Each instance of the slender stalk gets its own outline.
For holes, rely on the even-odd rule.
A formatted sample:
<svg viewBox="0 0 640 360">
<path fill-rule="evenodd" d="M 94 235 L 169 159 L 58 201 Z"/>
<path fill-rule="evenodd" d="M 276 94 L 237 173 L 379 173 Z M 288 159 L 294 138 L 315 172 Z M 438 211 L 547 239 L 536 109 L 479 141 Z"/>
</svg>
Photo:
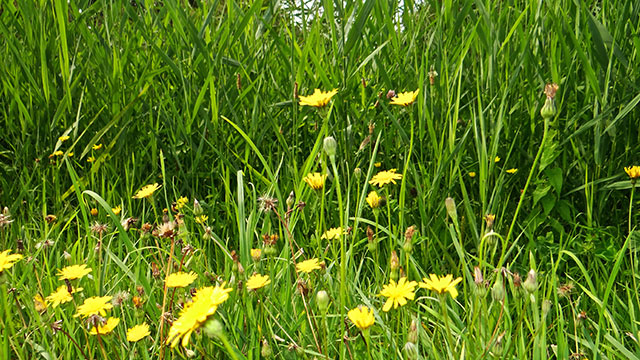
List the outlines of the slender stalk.
<svg viewBox="0 0 640 360">
<path fill-rule="evenodd" d="M 454 353 L 455 351 L 455 344 L 453 340 L 452 334 L 447 313 L 446 302 L 446 294 L 440 294 L 439 296 L 439 300 L 443 314 L 443 319 L 445 324 L 447 340 L 449 344 L 451 352 Z"/>
<path fill-rule="evenodd" d="M 345 318 L 346 300 L 346 266 L 347 262 L 346 255 L 346 238 L 345 223 L 341 190 L 339 176 L 335 163 L 335 159 L 331 156 L 331 163 L 334 174 L 334 178 L 336 182 L 336 191 L 338 199 L 338 203 L 340 222 L 341 235 L 340 236 L 340 290 L 339 294 L 340 298 L 341 330 L 341 337 L 345 334 L 345 322 L 341 320 Z M 344 349 L 344 342 L 341 340 L 341 349 Z"/>
<path fill-rule="evenodd" d="M 164 344 L 164 339 L 162 338 L 162 334 L 163 326 L 165 318 L 165 311 L 167 296 L 167 280 L 170 274 L 170 270 L 172 262 L 175 244 L 174 238 L 172 236 L 171 242 L 169 258 L 167 262 L 166 270 L 165 281 L 163 289 L 163 301 L 160 320 L 160 325 L 158 333 L 158 337 L 161 341 L 160 348 L 160 352 L 159 359 L 161 360 L 163 359 L 164 351 L 162 351 Z"/>
</svg>

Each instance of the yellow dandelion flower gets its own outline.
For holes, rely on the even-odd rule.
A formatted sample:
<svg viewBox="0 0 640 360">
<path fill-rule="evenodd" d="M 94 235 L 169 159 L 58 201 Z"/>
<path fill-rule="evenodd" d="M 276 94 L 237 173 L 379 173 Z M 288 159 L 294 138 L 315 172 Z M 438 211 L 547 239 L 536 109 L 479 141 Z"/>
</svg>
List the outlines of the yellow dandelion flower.
<svg viewBox="0 0 640 360">
<path fill-rule="evenodd" d="M 41 294 L 36 294 L 33 299 L 36 311 L 40 313 L 45 311 L 47 307 L 47 304 Z"/>
<path fill-rule="evenodd" d="M 361 305 L 353 309 L 348 312 L 348 317 L 351 321 L 357 327 L 362 330 L 366 330 L 374 324 L 375 320 L 373 310 L 365 306 Z"/>
<path fill-rule="evenodd" d="M 97 315 L 106 316 L 106 310 L 112 309 L 112 304 L 110 303 L 112 296 L 96 296 L 85 299 L 84 303 L 77 308 L 77 312 L 73 317 L 82 317 L 86 318 L 93 315 Z"/>
<path fill-rule="evenodd" d="M 91 215 L 93 216 L 97 216 L 99 212 L 97 208 L 92 208 L 90 211 Z"/>
<path fill-rule="evenodd" d="M 23 255 L 19 254 L 10 254 L 11 250 L 9 248 L 8 250 L 2 251 L 0 254 L 0 273 L 1 273 L 5 270 L 9 269 L 19 260 L 23 258 Z"/>
<path fill-rule="evenodd" d="M 332 97 L 337 93 L 337 89 L 333 89 L 332 91 L 324 92 L 318 89 L 315 89 L 314 94 L 307 96 L 299 96 L 300 101 L 299 104 L 303 106 L 323 107 L 328 104 Z"/>
<path fill-rule="evenodd" d="M 474 178 L 475 178 L 477 174 L 475 173 L 477 172 L 472 172 L 474 171 L 468 173 L 469 177 Z"/>
<path fill-rule="evenodd" d="M 68 266 L 62 269 L 58 270 L 59 280 L 72 280 L 79 279 L 89 274 L 92 270 L 91 268 L 87 268 L 87 264 L 82 264 L 78 265 L 74 265 Z"/>
<path fill-rule="evenodd" d="M 339 239 L 343 232 L 342 228 L 331 228 L 325 232 L 321 237 L 321 239 L 329 239 L 327 240 L 335 239 Z"/>
<path fill-rule="evenodd" d="M 306 175 L 303 179 L 312 189 L 317 190 L 323 189 L 327 176 L 328 175 L 319 173 L 315 172 L 317 173 L 310 173 Z"/>
<path fill-rule="evenodd" d="M 66 135 L 62 136 L 61 136 L 57 139 L 61 142 L 64 142 L 70 139 L 70 137 Z"/>
<path fill-rule="evenodd" d="M 463 280 L 460 276 L 454 280 L 451 274 L 441 277 L 434 274 L 430 274 L 430 279 L 423 278 L 423 282 L 418 283 L 420 287 L 435 291 L 440 294 L 444 294 L 445 292 L 449 292 L 453 298 L 457 298 L 458 292 L 455 286 Z"/>
<path fill-rule="evenodd" d="M 56 156 L 60 156 L 64 155 L 64 152 L 60 150 L 58 150 L 54 152 L 49 156 L 50 158 Z"/>
<path fill-rule="evenodd" d="M 378 168 L 381 167 L 382 163 L 380 162 L 376 162 L 375 164 L 374 162 L 374 167 Z"/>
<path fill-rule="evenodd" d="M 415 90 L 397 94 L 396 96 L 391 99 L 390 104 L 403 106 L 407 106 L 413 103 L 416 99 L 419 92 L 419 89 Z"/>
<path fill-rule="evenodd" d="M 204 224 L 208 219 L 208 216 L 206 215 L 200 215 L 195 218 L 196 223 L 200 224 Z"/>
<path fill-rule="evenodd" d="M 624 167 L 625 172 L 626 172 L 630 179 L 634 180 L 639 178 L 640 176 L 640 166 L 632 166 L 630 167 Z"/>
<path fill-rule="evenodd" d="M 496 163 L 500 162 L 501 158 L 498 156 L 497 155 L 494 159 L 495 164 Z"/>
<path fill-rule="evenodd" d="M 91 163 L 95 162 L 95 157 L 91 156 L 90 156 L 87 158 L 87 162 Z"/>
<path fill-rule="evenodd" d="M 518 170 L 517 168 L 512 168 L 505 171 L 510 174 L 515 174 Z"/>
<path fill-rule="evenodd" d="M 407 277 L 401 277 L 397 283 L 392 278 L 389 284 L 383 286 L 383 288 L 379 295 L 388 298 L 383 308 L 383 312 L 387 312 L 391 309 L 392 305 L 394 309 L 399 306 L 403 306 L 407 303 L 407 299 L 412 300 L 415 298 L 415 287 L 418 285 L 416 281 L 407 282 Z"/>
<path fill-rule="evenodd" d="M 198 276 L 195 272 L 186 273 L 184 272 L 177 272 L 169 275 L 166 281 L 166 287 L 170 288 L 183 287 L 188 286 L 196 280 Z"/>
<path fill-rule="evenodd" d="M 257 262 L 258 261 L 260 260 L 262 254 L 262 250 L 258 248 L 256 249 L 251 249 L 250 253 L 253 260 Z"/>
<path fill-rule="evenodd" d="M 105 335 L 111 333 L 114 329 L 119 323 L 121 319 L 117 318 L 109 317 L 104 323 L 97 326 L 97 329 L 95 326 L 91 328 L 90 333 L 92 335 Z"/>
<path fill-rule="evenodd" d="M 101 149 L 103 146 L 103 144 L 101 143 L 99 144 L 94 145 L 93 144 L 92 149 L 96 151 Z"/>
<path fill-rule="evenodd" d="M 127 334 L 126 335 L 127 341 L 132 342 L 136 342 L 144 338 L 145 337 L 150 335 L 149 327 L 146 323 L 142 323 L 144 324 L 137 325 L 127 330 Z"/>
<path fill-rule="evenodd" d="M 246 286 L 248 290 L 256 290 L 261 288 L 271 283 L 271 281 L 269 277 L 269 275 L 261 275 L 256 273 L 251 276 L 246 282 Z"/>
<path fill-rule="evenodd" d="M 156 190 L 157 190 L 162 186 L 154 182 L 154 184 L 150 185 L 146 185 L 141 188 L 132 198 L 137 199 L 147 198 L 152 196 Z"/>
<path fill-rule="evenodd" d="M 120 205 L 117 206 L 113 208 L 112 209 L 112 213 L 113 211 L 114 215 L 118 215 L 120 214 L 122 209 Z"/>
<path fill-rule="evenodd" d="M 221 286 L 211 287 L 206 287 L 198 290 L 190 303 L 186 304 L 179 317 L 171 326 L 166 342 L 166 344 L 171 344 L 171 347 L 175 347 L 180 342 L 180 338 L 182 338 L 181 346 L 185 347 L 188 345 L 191 334 L 197 329 L 212 315 L 216 312 L 218 306 L 228 299 L 229 295 L 233 288 L 224 288 L 224 282 Z"/>
<path fill-rule="evenodd" d="M 82 291 L 83 289 L 82 287 L 76 288 L 72 288 L 72 293 L 69 293 L 68 289 L 66 285 L 62 285 L 57 288 L 57 290 L 46 297 L 46 301 L 51 307 L 55 308 L 61 304 L 69 302 L 73 300 L 71 294 Z"/>
<path fill-rule="evenodd" d="M 298 272 L 310 273 L 314 270 L 318 269 L 322 269 L 321 268 L 318 258 L 313 258 L 311 259 L 300 262 L 296 264 L 296 268 Z"/>
<path fill-rule="evenodd" d="M 391 169 L 387 171 L 382 171 L 373 176 L 369 182 L 371 184 L 380 187 L 390 183 L 396 184 L 396 180 L 402 179 L 402 174 L 396 173 L 396 169 Z"/>
<path fill-rule="evenodd" d="M 74 153 L 72 152 L 70 152 L 66 155 L 69 157 L 73 157 L 74 155 Z"/>
<path fill-rule="evenodd" d="M 178 209 L 182 209 L 188 202 L 189 201 L 188 198 L 183 196 L 178 199 L 177 198 L 176 204 L 176 208 Z"/>
<path fill-rule="evenodd" d="M 366 198 L 366 201 L 372 209 L 378 208 L 380 205 L 380 201 L 381 199 L 379 195 L 375 191 L 371 191 Z"/>
</svg>

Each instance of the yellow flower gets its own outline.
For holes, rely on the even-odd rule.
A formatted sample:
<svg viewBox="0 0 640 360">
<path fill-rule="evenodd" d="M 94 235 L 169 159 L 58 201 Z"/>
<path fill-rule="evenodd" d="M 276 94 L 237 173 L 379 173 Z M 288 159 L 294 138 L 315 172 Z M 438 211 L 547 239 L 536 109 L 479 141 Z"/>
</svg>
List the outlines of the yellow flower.
<svg viewBox="0 0 640 360">
<path fill-rule="evenodd" d="M 62 136 L 61 136 L 57 139 L 61 142 L 64 142 L 68 140 L 70 137 L 66 135 Z"/>
<path fill-rule="evenodd" d="M 498 156 L 497 155 L 494 159 L 494 162 L 497 163 L 502 159 Z"/>
<path fill-rule="evenodd" d="M 72 152 L 70 152 L 66 155 L 69 157 L 73 157 L 74 155 L 74 153 Z"/>
<path fill-rule="evenodd" d="M 87 264 L 83 264 L 79 265 L 74 265 L 68 266 L 62 269 L 58 270 L 59 280 L 72 280 L 79 279 L 85 276 L 93 270 L 91 268 L 87 268 Z"/>
<path fill-rule="evenodd" d="M 419 93 L 419 89 L 415 90 L 397 94 L 390 102 L 390 104 L 396 105 L 407 106 L 413 103 L 417 97 L 418 93 Z"/>
<path fill-rule="evenodd" d="M 443 277 L 439 277 L 434 274 L 430 274 L 430 279 L 423 278 L 423 282 L 418 283 L 420 287 L 435 291 L 440 294 L 444 294 L 445 292 L 449 292 L 453 298 L 457 298 L 458 292 L 455 286 L 463 279 L 459 277 L 453 280 L 453 275 L 450 274 Z"/>
<path fill-rule="evenodd" d="M 380 204 L 380 196 L 375 191 L 371 191 L 366 198 L 366 200 L 369 205 L 372 209 L 378 208 Z"/>
<path fill-rule="evenodd" d="M 512 168 L 505 171 L 510 174 L 514 174 L 519 170 L 515 168 Z"/>
<path fill-rule="evenodd" d="M 23 255 L 19 254 L 8 254 L 12 251 L 9 249 L 0 253 L 0 273 L 1 273 L 5 270 L 10 269 L 14 264 L 14 263 L 23 258 Z"/>
<path fill-rule="evenodd" d="M 206 215 L 200 215 L 195 218 L 196 223 L 200 224 L 204 224 L 208 219 L 208 216 Z"/>
<path fill-rule="evenodd" d="M 256 249 L 251 249 L 250 253 L 253 260 L 257 262 L 258 261 L 260 260 L 262 254 L 262 250 L 258 248 Z"/>
<path fill-rule="evenodd" d="M 315 258 L 303 261 L 296 264 L 296 268 L 298 272 L 310 273 L 314 270 L 319 269 L 321 269 L 321 267 L 318 259 L 316 258 Z"/>
<path fill-rule="evenodd" d="M 246 284 L 248 290 L 256 290 L 265 286 L 271 283 L 271 280 L 269 279 L 269 275 L 262 275 L 255 273 L 257 274 L 253 274 L 247 281 Z"/>
<path fill-rule="evenodd" d="M 382 163 L 380 162 L 376 162 L 375 164 L 374 162 L 374 167 L 378 168 L 381 167 Z"/>
<path fill-rule="evenodd" d="M 97 326 L 97 330 L 95 326 L 91 328 L 90 333 L 92 335 L 99 335 L 97 334 L 103 335 L 111 333 L 115 327 L 119 324 L 120 320 L 121 319 L 117 318 L 109 317 L 104 323 Z"/>
<path fill-rule="evenodd" d="M 73 298 L 69 292 L 66 285 L 60 285 L 56 291 L 47 296 L 45 300 L 46 300 L 47 304 L 55 308 L 61 304 L 69 302 L 73 300 Z M 74 293 L 82 291 L 84 289 L 81 287 L 77 288 L 72 288 L 72 293 Z"/>
<path fill-rule="evenodd" d="M 366 330 L 374 324 L 375 320 L 373 310 L 367 307 L 361 305 L 354 309 L 353 309 L 348 312 L 348 317 L 358 328 L 362 330 Z"/>
<path fill-rule="evenodd" d="M 331 228 L 325 232 L 321 237 L 321 239 L 330 239 L 328 240 L 334 239 L 338 239 L 343 233 L 342 228 Z"/>
<path fill-rule="evenodd" d="M 310 173 L 306 175 L 303 179 L 312 189 L 317 190 L 323 189 L 325 181 L 327 177 L 327 175 L 326 174 L 322 174 L 315 172 L 317 173 Z"/>
<path fill-rule="evenodd" d="M 47 307 L 47 304 L 43 298 L 42 295 L 38 294 L 36 294 L 33 299 L 36 311 L 40 313 L 45 311 Z"/>
<path fill-rule="evenodd" d="M 626 172 L 630 179 L 634 180 L 640 177 L 640 166 L 633 166 L 629 167 L 624 167 L 625 172 Z"/>
<path fill-rule="evenodd" d="M 64 152 L 60 150 L 58 150 L 54 152 L 49 156 L 50 158 L 54 156 L 60 156 L 64 155 Z"/>
<path fill-rule="evenodd" d="M 77 308 L 77 312 L 73 317 L 77 317 L 81 316 L 85 318 L 94 315 L 106 316 L 106 310 L 112 309 L 112 305 L 110 302 L 112 298 L 111 296 L 106 296 L 98 297 L 96 296 L 85 299 L 84 303 Z"/>
<path fill-rule="evenodd" d="M 120 205 L 117 206 L 113 208 L 112 209 L 112 213 L 113 211 L 114 215 L 118 215 L 120 214 L 122 209 Z"/>
<path fill-rule="evenodd" d="M 169 275 L 166 281 L 166 287 L 170 288 L 181 287 L 185 287 L 189 285 L 195 281 L 198 275 L 194 272 L 187 273 L 183 272 L 177 272 Z"/>
<path fill-rule="evenodd" d="M 150 335 L 149 327 L 146 323 L 142 323 L 144 324 L 137 325 L 127 330 L 127 336 L 126 334 L 127 341 L 132 342 L 136 342 L 144 338 L 145 337 Z"/>
<path fill-rule="evenodd" d="M 155 191 L 162 187 L 158 184 L 157 183 L 150 185 L 146 185 L 135 194 L 132 198 L 137 199 L 147 198 L 153 195 Z"/>
<path fill-rule="evenodd" d="M 203 324 L 208 318 L 216 312 L 218 306 L 228 299 L 228 294 L 233 288 L 224 288 L 224 282 L 221 286 L 211 287 L 206 287 L 198 290 L 193 298 L 192 302 L 186 304 L 179 317 L 171 326 L 167 339 L 166 344 L 171 344 L 171 347 L 175 347 L 180 341 L 182 337 L 182 346 L 185 347 L 188 345 L 191 334 Z"/>
<path fill-rule="evenodd" d="M 87 162 L 91 163 L 95 162 L 95 157 L 91 156 L 90 156 L 87 158 Z"/>
<path fill-rule="evenodd" d="M 382 171 L 373 176 L 369 182 L 369 183 L 373 185 L 378 185 L 376 186 L 381 187 L 384 185 L 391 183 L 396 184 L 395 180 L 399 180 L 402 179 L 402 174 L 397 174 L 395 169 L 391 169 L 387 171 Z"/>
<path fill-rule="evenodd" d="M 176 208 L 178 209 L 182 209 L 188 202 L 188 198 L 183 196 L 178 199 L 177 198 L 176 204 Z"/>
<path fill-rule="evenodd" d="M 407 282 L 407 277 L 402 277 L 397 284 L 392 278 L 389 284 L 383 286 L 383 288 L 379 295 L 380 296 L 388 297 L 383 309 L 384 312 L 388 312 L 392 306 L 395 308 L 405 305 L 407 303 L 407 299 L 413 300 L 415 296 L 415 287 L 417 286 L 417 282 L 413 281 Z"/>
<path fill-rule="evenodd" d="M 474 171 L 468 173 L 469 177 L 473 178 L 476 177 L 476 172 L 472 172 Z"/>
<path fill-rule="evenodd" d="M 299 96 L 300 102 L 299 102 L 301 106 L 323 107 L 328 104 L 332 97 L 337 93 L 337 89 L 333 89 L 332 91 L 324 92 L 318 89 L 315 89 L 314 94 L 307 96 Z"/>
<path fill-rule="evenodd" d="M 98 214 L 98 209 L 96 208 L 92 208 L 90 211 L 91 215 L 93 216 L 97 216 Z"/>
<path fill-rule="evenodd" d="M 99 144 L 93 145 L 92 149 L 98 151 L 96 150 L 100 150 L 103 146 L 103 144 L 101 143 Z"/>
</svg>

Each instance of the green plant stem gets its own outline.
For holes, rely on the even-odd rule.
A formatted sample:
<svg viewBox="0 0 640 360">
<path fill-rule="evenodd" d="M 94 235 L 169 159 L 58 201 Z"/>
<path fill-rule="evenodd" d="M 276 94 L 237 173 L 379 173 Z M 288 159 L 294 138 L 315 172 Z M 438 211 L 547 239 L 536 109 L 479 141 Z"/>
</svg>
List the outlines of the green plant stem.
<svg viewBox="0 0 640 360">
<path fill-rule="evenodd" d="M 439 300 L 443 314 L 443 319 L 445 324 L 446 334 L 447 340 L 449 344 L 451 352 L 454 353 L 455 351 L 455 343 L 454 343 L 449 323 L 448 314 L 447 316 L 446 299 L 446 294 L 440 294 L 439 296 Z"/>
<path fill-rule="evenodd" d="M 347 263 L 346 254 L 346 238 L 345 223 L 341 190 L 338 170 L 335 163 L 335 159 L 331 156 L 331 163 L 334 174 L 334 178 L 336 182 L 336 191 L 338 199 L 338 203 L 340 222 L 341 235 L 340 236 L 340 290 L 339 294 L 340 298 L 341 330 L 340 336 L 343 337 L 346 329 L 344 321 L 341 320 L 345 318 L 346 300 L 346 267 Z M 344 341 L 341 341 L 341 355 L 344 350 Z"/>
</svg>

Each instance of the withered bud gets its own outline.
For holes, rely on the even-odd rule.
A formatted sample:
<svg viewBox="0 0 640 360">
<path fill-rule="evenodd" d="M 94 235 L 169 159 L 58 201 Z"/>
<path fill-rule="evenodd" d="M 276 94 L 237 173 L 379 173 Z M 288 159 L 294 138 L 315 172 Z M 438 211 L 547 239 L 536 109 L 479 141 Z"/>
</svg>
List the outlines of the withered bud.
<svg viewBox="0 0 640 360">
<path fill-rule="evenodd" d="M 520 274 L 516 272 L 512 274 L 512 279 L 514 287 L 516 287 L 516 288 L 520 287 L 522 282 Z"/>
<path fill-rule="evenodd" d="M 45 221 L 50 224 L 56 221 L 57 219 L 57 217 L 56 216 L 52 214 L 49 214 L 45 216 Z"/>
<path fill-rule="evenodd" d="M 362 86 L 364 88 L 366 88 L 367 84 L 365 79 L 364 76 L 361 80 Z"/>
<path fill-rule="evenodd" d="M 156 263 L 154 262 L 152 262 L 152 275 L 154 278 L 158 278 L 160 275 L 160 270 Z"/>
<path fill-rule="evenodd" d="M 389 90 L 386 95 L 387 99 L 392 99 L 392 98 L 396 97 L 396 93 L 395 90 Z"/>
<path fill-rule="evenodd" d="M 407 228 L 405 232 L 405 239 L 410 242 L 415 234 L 416 230 L 416 226 L 414 225 L 412 225 Z"/>
<path fill-rule="evenodd" d="M 241 81 L 241 77 L 240 73 L 237 73 L 236 76 L 236 85 L 238 90 L 240 91 L 242 88 Z"/>
<path fill-rule="evenodd" d="M 373 242 L 374 233 L 371 227 L 369 226 L 367 226 L 366 232 L 367 238 L 369 243 Z"/>
<path fill-rule="evenodd" d="M 493 214 L 488 214 L 485 216 L 486 226 L 487 230 L 491 231 L 493 228 L 495 219 L 495 215 Z"/>
<path fill-rule="evenodd" d="M 545 85 L 544 92 L 547 97 L 547 98 L 554 99 L 556 95 L 557 90 L 559 89 L 559 85 L 555 83 L 548 83 Z"/>
<path fill-rule="evenodd" d="M 59 331 L 63 330 L 62 329 L 62 324 L 63 320 L 57 320 L 50 325 L 54 335 Z"/>
<path fill-rule="evenodd" d="M 294 99 L 297 99 L 298 97 L 298 83 L 296 82 L 294 82 L 294 88 L 293 93 Z"/>
<path fill-rule="evenodd" d="M 485 282 L 484 281 L 483 275 L 481 269 L 477 266 L 475 266 L 474 269 L 474 281 L 476 285 L 481 285 Z"/>
<path fill-rule="evenodd" d="M 392 252 L 390 258 L 390 266 L 392 271 L 398 269 L 400 264 L 398 256 L 395 250 L 393 251 Z"/>
</svg>

